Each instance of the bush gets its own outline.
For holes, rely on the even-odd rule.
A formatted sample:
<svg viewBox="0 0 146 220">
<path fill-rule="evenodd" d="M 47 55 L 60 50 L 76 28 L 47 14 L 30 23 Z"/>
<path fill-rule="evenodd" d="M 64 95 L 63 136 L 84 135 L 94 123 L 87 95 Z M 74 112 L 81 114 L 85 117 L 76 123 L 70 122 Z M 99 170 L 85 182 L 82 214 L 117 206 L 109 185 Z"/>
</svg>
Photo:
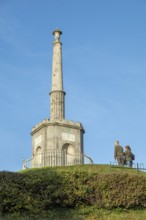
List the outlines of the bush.
<svg viewBox="0 0 146 220">
<path fill-rule="evenodd" d="M 142 208 L 146 206 L 146 194 L 145 177 L 138 175 L 133 175 L 120 173 L 102 174 L 76 170 L 61 171 L 54 169 L 44 169 L 34 170 L 23 173 L 0 172 L 0 211 L 2 215 L 9 214 L 11 215 L 25 213 L 29 216 L 41 216 L 46 217 L 51 215 L 50 210 L 53 208 L 70 208 L 84 206 L 93 206 L 99 208 L 113 209 L 116 208 L 122 208 L 126 209 L 131 208 Z"/>
</svg>

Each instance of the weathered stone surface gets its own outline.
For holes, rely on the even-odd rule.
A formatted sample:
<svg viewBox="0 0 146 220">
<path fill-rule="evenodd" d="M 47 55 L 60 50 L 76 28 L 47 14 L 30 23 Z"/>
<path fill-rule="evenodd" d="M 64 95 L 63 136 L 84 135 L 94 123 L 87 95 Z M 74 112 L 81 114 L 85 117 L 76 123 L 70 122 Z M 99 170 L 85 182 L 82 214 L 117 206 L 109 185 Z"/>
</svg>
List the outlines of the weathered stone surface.
<svg viewBox="0 0 146 220">
<path fill-rule="evenodd" d="M 71 165 L 75 164 L 75 163 L 79 164 L 83 163 L 82 154 L 84 150 L 83 144 L 83 140 L 84 128 L 80 122 L 66 121 L 65 118 L 65 93 L 63 90 L 63 85 L 62 62 L 62 52 L 60 39 L 61 31 L 57 29 L 53 33 L 55 37 L 55 40 L 53 44 L 53 54 L 52 77 L 52 89 L 50 93 L 50 119 L 45 119 L 41 122 L 32 128 L 32 133 L 31 131 L 32 139 L 32 157 L 33 155 L 32 167 L 54 166 Z"/>
</svg>

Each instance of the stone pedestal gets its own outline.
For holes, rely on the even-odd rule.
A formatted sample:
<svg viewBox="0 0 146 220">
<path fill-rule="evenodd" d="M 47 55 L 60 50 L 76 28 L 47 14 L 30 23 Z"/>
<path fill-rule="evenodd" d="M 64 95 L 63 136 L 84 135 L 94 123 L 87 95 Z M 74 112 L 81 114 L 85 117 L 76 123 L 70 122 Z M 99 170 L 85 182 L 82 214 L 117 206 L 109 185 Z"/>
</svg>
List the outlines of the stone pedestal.
<svg viewBox="0 0 146 220">
<path fill-rule="evenodd" d="M 67 121 L 65 120 L 61 121 L 57 120 L 54 121 L 46 119 L 37 125 L 32 129 L 32 140 L 33 156 L 32 167 L 56 166 L 83 164 L 83 136 L 84 130 L 81 123 L 75 123 L 71 121 Z"/>
</svg>

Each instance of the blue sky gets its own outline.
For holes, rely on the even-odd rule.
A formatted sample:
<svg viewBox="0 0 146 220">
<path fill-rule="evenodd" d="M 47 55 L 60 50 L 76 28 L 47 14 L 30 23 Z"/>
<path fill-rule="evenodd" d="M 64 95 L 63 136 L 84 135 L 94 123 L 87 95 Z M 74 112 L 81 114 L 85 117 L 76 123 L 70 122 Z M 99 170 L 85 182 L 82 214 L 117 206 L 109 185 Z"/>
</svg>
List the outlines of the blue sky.
<svg viewBox="0 0 146 220">
<path fill-rule="evenodd" d="M 49 93 L 51 89 L 52 53 L 52 48 L 53 38 L 52 31 L 57 27 L 61 29 L 63 33 L 61 40 L 63 44 L 63 63 L 64 89 L 66 93 L 66 120 L 80 121 L 83 125 L 86 132 L 84 136 L 84 150 L 87 155 L 91 156 L 95 163 L 108 164 L 113 161 L 114 141 L 119 140 L 122 146 L 129 144 L 136 156 L 136 162 L 146 164 L 146 71 L 146 30 L 145 26 L 146 20 L 146 0 L 140 0 L 54 0 L 0 0 L 0 105 L 1 109 L 0 120 L 0 170 L 5 170 L 16 171 L 21 169 L 21 163 L 23 159 L 31 157 L 31 137 L 30 133 L 33 126 L 37 124 L 44 119 L 50 117 L 49 104 Z"/>
</svg>

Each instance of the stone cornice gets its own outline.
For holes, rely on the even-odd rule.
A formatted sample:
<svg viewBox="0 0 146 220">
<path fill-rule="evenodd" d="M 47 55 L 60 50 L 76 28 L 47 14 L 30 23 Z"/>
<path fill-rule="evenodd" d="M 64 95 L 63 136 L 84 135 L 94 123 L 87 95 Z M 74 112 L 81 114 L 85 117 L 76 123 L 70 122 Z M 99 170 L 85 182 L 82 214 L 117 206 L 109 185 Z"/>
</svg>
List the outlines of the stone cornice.
<svg viewBox="0 0 146 220">
<path fill-rule="evenodd" d="M 81 123 L 79 122 L 68 121 L 64 120 L 58 121 L 52 121 L 54 120 L 49 121 L 48 119 L 45 119 L 34 127 L 32 129 L 31 135 L 35 134 L 37 132 L 44 127 L 53 126 L 60 126 L 65 127 L 72 128 L 80 130 L 84 133 L 85 133 L 85 131 Z"/>
<path fill-rule="evenodd" d="M 67 94 L 62 90 L 53 90 L 48 94 L 50 95 L 55 92 L 60 92 L 64 94 L 65 95 Z"/>
</svg>

